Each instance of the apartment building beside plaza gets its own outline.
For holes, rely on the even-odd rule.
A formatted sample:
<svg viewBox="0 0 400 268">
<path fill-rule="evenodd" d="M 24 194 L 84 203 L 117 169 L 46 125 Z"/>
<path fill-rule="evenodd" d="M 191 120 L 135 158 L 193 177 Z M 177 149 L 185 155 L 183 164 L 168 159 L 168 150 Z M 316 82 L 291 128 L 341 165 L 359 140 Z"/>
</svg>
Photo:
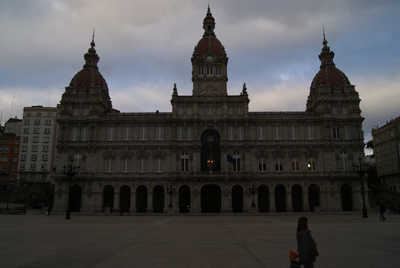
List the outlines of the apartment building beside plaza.
<svg viewBox="0 0 400 268">
<path fill-rule="evenodd" d="M 57 108 L 53 107 L 31 106 L 33 107 L 25 107 L 23 111 L 23 117 L 21 131 L 20 155 L 19 159 L 18 174 L 20 183 L 29 185 L 36 184 L 51 184 L 51 178 L 53 154 L 53 150 L 56 140 L 56 120 Z"/>
<path fill-rule="evenodd" d="M 376 127 L 372 129 L 375 159 L 377 170 L 377 175 L 381 182 L 384 187 L 388 190 L 394 192 L 398 192 L 400 189 L 400 173 L 399 169 L 400 159 L 400 139 L 399 135 L 400 127 L 400 117 L 398 117 L 389 121 L 384 125 L 380 128 Z"/>
<path fill-rule="evenodd" d="M 113 109 L 106 80 L 100 73 L 97 65 L 99 60 L 93 39 L 88 52 L 84 55 L 85 65 L 72 79 L 62 95 L 58 122 L 60 131 L 57 142 L 57 173 L 55 177 L 55 210 L 66 211 L 69 189 L 69 178 L 62 174 L 62 167 L 72 162 L 80 167 L 80 173 L 72 179 L 71 196 L 72 211 L 89 212 L 99 212 L 166 213 L 171 202 L 174 213 L 199 213 L 203 212 L 230 213 L 250 212 L 254 200 L 257 212 L 314 211 L 342 211 L 361 210 L 362 204 L 360 178 L 352 171 L 351 164 L 360 157 L 365 158 L 359 95 L 344 73 L 337 68 L 333 62 L 334 54 L 327 45 L 325 38 L 319 58 L 321 65 L 311 83 L 308 99 L 304 95 L 305 111 L 289 112 L 250 111 L 249 106 L 252 91 L 246 87 L 230 89 L 235 95 L 228 94 L 228 56 L 225 48 L 215 34 L 215 20 L 209 9 L 203 23 L 204 33 L 196 45 L 191 58 L 193 88 L 192 95 L 179 95 L 179 85 L 171 86 L 171 112 L 120 113 Z"/>
</svg>

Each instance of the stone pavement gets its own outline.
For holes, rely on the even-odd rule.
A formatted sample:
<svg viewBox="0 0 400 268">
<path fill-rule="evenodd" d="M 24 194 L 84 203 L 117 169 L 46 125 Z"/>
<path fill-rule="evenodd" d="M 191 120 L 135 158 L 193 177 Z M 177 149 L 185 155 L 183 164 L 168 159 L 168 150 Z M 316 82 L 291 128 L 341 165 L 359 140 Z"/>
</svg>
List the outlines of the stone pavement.
<svg viewBox="0 0 400 268">
<path fill-rule="evenodd" d="M 320 254 L 314 266 L 319 268 L 340 267 L 400 267 L 400 214 L 387 214 L 387 221 L 379 221 L 379 213 L 370 212 L 368 219 L 363 219 L 361 213 L 317 214 L 306 213 L 302 214 L 282 213 L 251 215 L 246 214 L 238 215 L 186 215 L 162 216 L 148 215 L 144 216 L 84 215 L 71 214 L 71 220 L 65 220 L 65 215 L 39 215 L 37 211 L 29 210 L 27 215 L 0 215 L 0 267 L 55 267 L 59 268 L 66 267 L 186 267 L 194 268 L 201 267 L 289 267 L 289 249 L 296 249 L 295 230 L 298 218 L 303 215 L 308 217 L 313 236 L 317 242 Z"/>
</svg>

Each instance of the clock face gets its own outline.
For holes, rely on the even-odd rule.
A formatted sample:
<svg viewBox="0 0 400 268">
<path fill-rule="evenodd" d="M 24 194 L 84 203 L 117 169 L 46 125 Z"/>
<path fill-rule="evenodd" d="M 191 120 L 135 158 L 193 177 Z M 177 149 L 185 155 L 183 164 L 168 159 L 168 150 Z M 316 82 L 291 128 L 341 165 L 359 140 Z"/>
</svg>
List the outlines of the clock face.
<svg viewBox="0 0 400 268">
<path fill-rule="evenodd" d="M 210 55 L 206 57 L 206 60 L 209 62 L 211 62 L 213 59 L 214 58 Z"/>
</svg>

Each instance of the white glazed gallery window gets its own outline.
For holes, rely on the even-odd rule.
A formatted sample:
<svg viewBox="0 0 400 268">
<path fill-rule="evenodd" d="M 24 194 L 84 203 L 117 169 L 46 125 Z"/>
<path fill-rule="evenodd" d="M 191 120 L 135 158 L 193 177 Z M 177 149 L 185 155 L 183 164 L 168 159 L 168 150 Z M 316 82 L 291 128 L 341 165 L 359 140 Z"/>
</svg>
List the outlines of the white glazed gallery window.
<svg viewBox="0 0 400 268">
<path fill-rule="evenodd" d="M 183 127 L 177 127 L 177 140 L 183 140 Z"/>
<path fill-rule="evenodd" d="M 72 141 L 76 141 L 77 140 L 78 128 L 76 127 L 72 127 L 71 130 L 71 139 Z"/>
<path fill-rule="evenodd" d="M 73 115 L 79 115 L 79 111 L 80 112 L 79 108 L 73 108 Z"/>
<path fill-rule="evenodd" d="M 163 172 L 163 159 L 161 158 L 156 158 L 155 161 L 155 172 Z"/>
<path fill-rule="evenodd" d="M 314 139 L 314 127 L 312 126 L 306 126 L 305 129 L 306 135 L 306 139 L 310 140 Z"/>
<path fill-rule="evenodd" d="M 211 107 L 207 107 L 207 114 L 213 114 L 213 108 Z"/>
<path fill-rule="evenodd" d="M 259 158 L 259 172 L 266 172 L 266 159 L 264 158 Z"/>
<path fill-rule="evenodd" d="M 159 126 L 157 127 L 156 128 L 156 140 L 164 140 L 164 127 Z"/>
<path fill-rule="evenodd" d="M 298 133 L 297 126 L 290 126 L 289 129 L 290 135 L 289 135 L 291 140 L 297 140 L 298 138 Z"/>
<path fill-rule="evenodd" d="M 244 138 L 243 132 L 243 128 L 244 127 L 241 126 L 237 127 L 237 140 L 243 140 Z"/>
<path fill-rule="evenodd" d="M 204 75 L 203 71 L 203 67 L 199 67 L 198 70 L 198 74 L 199 76 L 203 76 Z"/>
<path fill-rule="evenodd" d="M 105 171 L 108 172 L 113 172 L 114 168 L 114 159 L 108 158 L 107 158 L 105 162 L 106 162 L 105 165 L 106 163 Z"/>
<path fill-rule="evenodd" d="M 131 171 L 129 169 L 129 163 L 130 159 L 128 158 L 122 158 L 122 172 L 127 172 Z"/>
<path fill-rule="evenodd" d="M 186 111 L 187 111 L 187 114 L 192 114 L 192 108 L 190 107 L 188 107 Z"/>
<path fill-rule="evenodd" d="M 275 159 L 275 171 L 278 172 L 282 172 L 283 170 L 283 159 L 279 157 Z"/>
<path fill-rule="evenodd" d="M 208 67 L 206 68 L 207 72 L 207 76 L 211 76 L 213 73 L 213 68 L 212 67 Z"/>
<path fill-rule="evenodd" d="M 273 130 L 274 132 L 274 139 L 277 140 L 281 140 L 282 138 L 282 130 L 281 126 L 274 126 Z"/>
<path fill-rule="evenodd" d="M 348 112 L 347 106 L 341 106 L 340 109 L 341 109 L 341 113 L 343 114 L 347 114 Z"/>
<path fill-rule="evenodd" d="M 298 172 L 299 170 L 299 158 L 292 158 L 291 163 L 292 167 L 292 171 L 294 172 Z"/>
<path fill-rule="evenodd" d="M 216 67 L 216 75 L 219 76 L 221 75 L 221 68 L 220 67 Z"/>
<path fill-rule="evenodd" d="M 258 126 L 257 129 L 257 139 L 260 140 L 265 140 L 266 137 L 265 132 L 265 126 Z"/>
<path fill-rule="evenodd" d="M 147 140 L 148 134 L 148 128 L 146 127 L 140 127 L 139 130 L 139 140 Z"/>
<path fill-rule="evenodd" d="M 336 107 L 332 107 L 332 114 L 337 114 L 338 112 L 338 108 Z"/>
<path fill-rule="evenodd" d="M 80 132 L 81 136 L 81 141 L 86 141 L 88 136 L 88 127 L 82 127 L 81 130 L 81 134 Z"/>
<path fill-rule="evenodd" d="M 143 158 L 139 158 L 138 161 L 138 171 L 141 172 L 146 172 L 147 170 L 147 159 Z"/>
<path fill-rule="evenodd" d="M 228 126 L 228 140 L 234 140 L 234 127 L 230 126 L 229 128 Z"/>
<path fill-rule="evenodd" d="M 89 109 L 87 108 L 83 108 L 82 111 L 83 116 L 84 115 L 88 115 L 89 113 Z"/>
<path fill-rule="evenodd" d="M 116 132 L 116 131 L 115 127 L 108 127 L 107 130 L 107 140 L 115 140 Z"/>
<path fill-rule="evenodd" d="M 192 135 L 193 137 L 192 131 L 192 127 L 186 127 L 186 140 L 191 140 L 193 139 Z"/>
<path fill-rule="evenodd" d="M 123 140 L 131 140 L 132 136 L 132 131 L 131 127 L 123 127 Z"/>
<path fill-rule="evenodd" d="M 315 171 L 316 169 L 315 158 L 311 157 L 309 158 L 308 159 L 308 164 L 307 162 L 308 171 Z"/>
<path fill-rule="evenodd" d="M 187 152 L 183 152 L 181 155 L 181 171 L 183 172 L 187 172 L 188 170 L 188 166 L 189 156 Z"/>
</svg>

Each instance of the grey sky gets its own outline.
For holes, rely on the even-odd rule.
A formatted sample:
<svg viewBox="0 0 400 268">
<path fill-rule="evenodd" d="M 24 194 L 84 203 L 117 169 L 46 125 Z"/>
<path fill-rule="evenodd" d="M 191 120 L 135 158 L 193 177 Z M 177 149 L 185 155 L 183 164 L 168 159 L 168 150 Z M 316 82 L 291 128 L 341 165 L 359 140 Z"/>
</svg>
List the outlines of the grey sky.
<svg viewBox="0 0 400 268">
<path fill-rule="evenodd" d="M 70 1 L 52 0 L 26 1 L 0 1 L 0 112 L 3 111 L 2 124 L 11 116 L 12 100 L 15 95 L 12 115 L 21 118 L 23 107 L 32 105 L 55 106 L 60 100 L 65 87 L 84 64 L 83 57 L 90 45 L 93 28 L 96 27 L 95 40 L 97 53 L 100 57 L 99 70 L 107 81 L 114 108 L 126 112 L 155 111 L 171 111 L 170 102 L 173 84 L 177 82 L 178 94 L 190 96 L 192 88 L 190 60 L 193 50 L 203 33 L 202 24 L 207 8 L 208 0 L 139 0 L 131 1 L 115 0 L 111 1 L 95 0 Z M 334 61 L 337 67 L 345 73 L 360 95 L 365 139 L 369 141 L 371 128 L 375 125 L 383 125 L 387 120 L 399 116 L 400 85 L 400 27 L 398 27 L 399 1 L 353 0 L 349 1 L 293 0 L 272 1 L 262 0 L 210 0 L 210 7 L 216 22 L 216 34 L 226 49 L 229 58 L 228 69 L 228 94 L 236 95 L 240 93 L 243 83 L 247 84 L 251 111 L 304 111 L 311 82 L 318 71 L 320 63 L 318 56 L 322 48 L 322 29 L 324 25 L 328 44 L 335 55 Z"/>
</svg>

